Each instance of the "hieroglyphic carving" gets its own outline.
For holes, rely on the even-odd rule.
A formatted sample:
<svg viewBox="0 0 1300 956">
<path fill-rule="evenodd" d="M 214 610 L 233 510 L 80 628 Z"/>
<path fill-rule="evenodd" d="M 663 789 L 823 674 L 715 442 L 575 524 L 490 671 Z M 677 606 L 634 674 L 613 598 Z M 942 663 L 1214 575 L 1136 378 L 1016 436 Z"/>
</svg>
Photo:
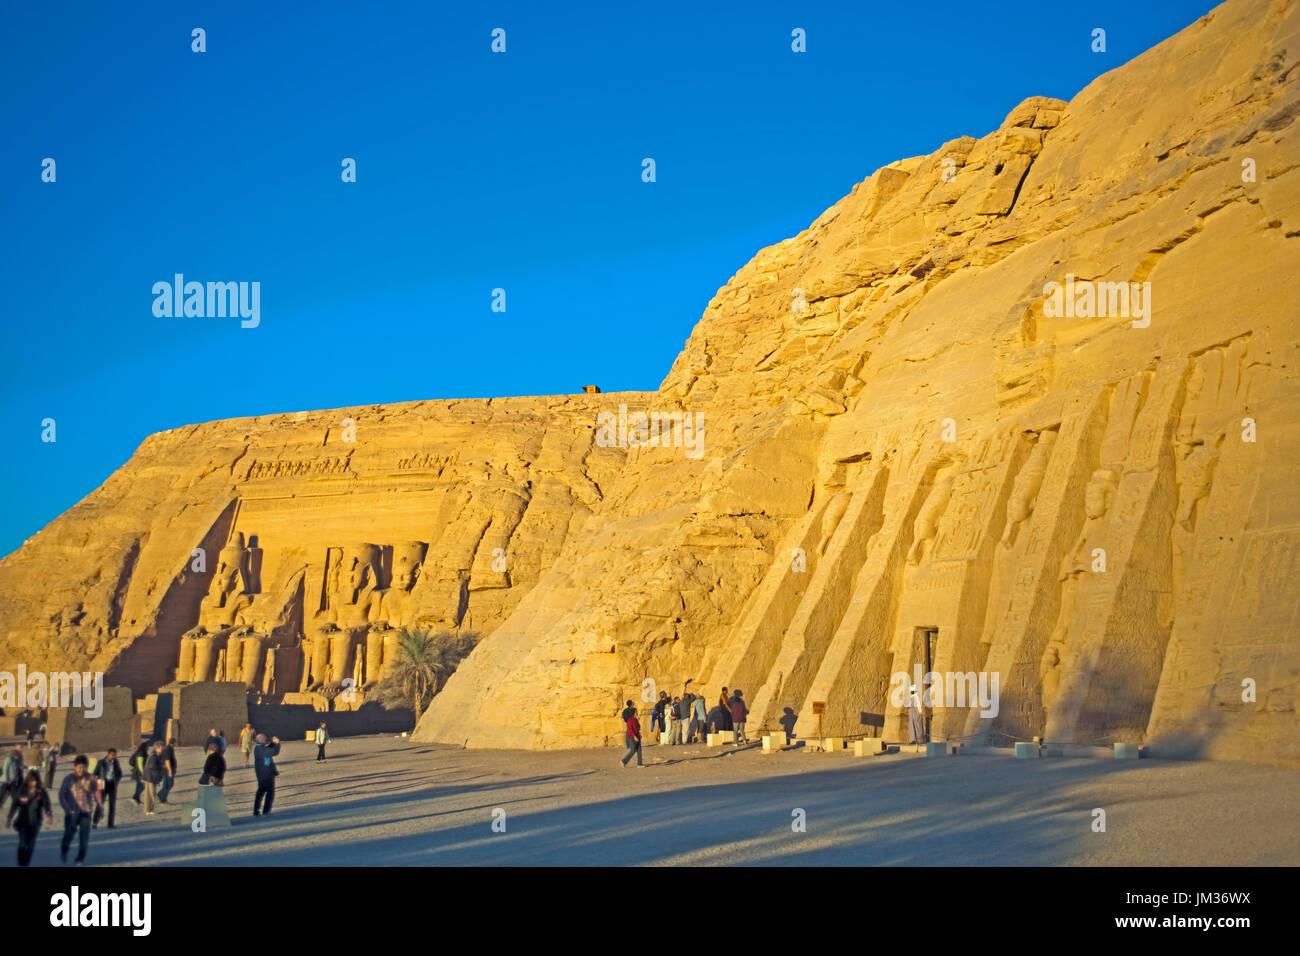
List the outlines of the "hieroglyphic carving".
<svg viewBox="0 0 1300 956">
<path fill-rule="evenodd" d="M 333 457 L 292 460 L 254 460 L 245 475 L 245 480 L 255 480 L 292 477 L 310 477 L 346 474 L 349 466 L 349 457 Z"/>
</svg>

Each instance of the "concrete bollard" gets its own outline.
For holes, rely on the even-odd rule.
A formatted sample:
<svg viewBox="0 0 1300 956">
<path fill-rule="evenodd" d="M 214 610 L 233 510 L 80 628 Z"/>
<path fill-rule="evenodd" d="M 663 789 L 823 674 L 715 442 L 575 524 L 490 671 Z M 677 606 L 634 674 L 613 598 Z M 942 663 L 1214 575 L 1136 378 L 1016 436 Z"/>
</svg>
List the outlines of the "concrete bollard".
<svg viewBox="0 0 1300 956">
<path fill-rule="evenodd" d="M 1041 752 L 1037 743 L 1015 742 L 1015 755 L 1016 759 L 1032 759 L 1041 757 Z"/>
<path fill-rule="evenodd" d="M 722 742 L 720 733 L 709 733 L 706 737 L 706 747 L 713 747 L 720 746 Z"/>
<path fill-rule="evenodd" d="M 763 736 L 762 743 L 764 752 L 776 752 L 788 746 L 788 735 L 783 732 L 778 733 L 771 733 Z"/>
<path fill-rule="evenodd" d="M 838 752 L 845 749 L 845 743 L 843 738 L 833 737 L 828 737 L 823 739 L 823 750 L 830 752 Z"/>
<path fill-rule="evenodd" d="M 886 752 L 885 741 L 881 738 L 867 738 L 854 741 L 853 752 L 855 757 L 869 756 L 881 754 Z"/>
<path fill-rule="evenodd" d="M 1139 756 L 1139 747 L 1136 743 L 1121 742 L 1116 742 L 1113 746 L 1115 759 L 1137 759 Z"/>
<path fill-rule="evenodd" d="M 948 746 L 946 741 L 940 741 L 938 742 L 930 742 L 926 744 L 926 757 L 948 756 Z"/>
</svg>

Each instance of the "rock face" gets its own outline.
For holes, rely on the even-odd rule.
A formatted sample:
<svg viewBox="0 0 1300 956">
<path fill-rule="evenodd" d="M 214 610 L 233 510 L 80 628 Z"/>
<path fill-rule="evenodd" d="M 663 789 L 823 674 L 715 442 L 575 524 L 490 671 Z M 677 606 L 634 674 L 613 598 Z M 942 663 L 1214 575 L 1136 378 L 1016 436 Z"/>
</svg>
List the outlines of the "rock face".
<svg viewBox="0 0 1300 956">
<path fill-rule="evenodd" d="M 938 736 L 1006 743 L 1039 735 L 1059 743 L 1145 742 L 1154 752 L 1300 763 L 1298 611 L 1300 342 L 1300 95 L 1297 91 L 1300 7 L 1234 0 L 1065 102 L 1035 96 L 1014 109 L 997 131 L 881 168 L 799 235 L 762 251 L 719 291 L 657 393 L 428 403 L 213 423 L 152 436 L 106 484 L 0 564 L 3 659 L 60 670 L 87 661 L 140 693 L 169 680 L 242 680 L 247 687 L 299 692 L 350 674 L 367 683 L 382 670 L 387 635 L 412 621 L 471 626 L 488 634 L 422 716 L 416 739 L 488 747 L 598 746 L 619 740 L 622 701 L 654 689 L 745 690 L 751 730 L 793 720 L 795 731 L 908 739 L 903 690 L 920 668 L 941 675 L 930 728 Z M 192 549 L 204 548 L 207 570 L 192 571 Z"/>
<path fill-rule="evenodd" d="M 480 746 L 588 746 L 617 741 L 622 700 L 640 700 L 645 679 L 670 692 L 741 687 L 751 705 L 750 728 L 797 716 L 796 731 L 816 728 L 815 701 L 825 734 L 861 734 L 876 722 L 889 739 L 908 739 L 897 673 L 999 675 L 997 716 L 947 700 L 933 710 L 933 733 L 1004 743 L 1043 734 L 1057 742 L 1145 741 L 1156 751 L 1300 762 L 1296 572 L 1300 570 L 1300 381 L 1297 377 L 1300 301 L 1294 278 L 1300 259 L 1299 7 L 1234 1 L 1084 90 L 1070 103 L 1035 97 L 1015 108 L 996 132 L 881 168 L 798 236 L 762 251 L 717 293 L 654 400 L 705 417 L 701 458 L 662 448 L 634 449 L 598 511 L 506 621 L 463 664 L 423 717 L 416 739 Z"/>
<path fill-rule="evenodd" d="M 153 435 L 104 485 L 0 563 L 0 660 L 47 670 L 89 669 L 106 672 L 106 680 L 145 694 L 172 680 L 241 682 L 249 692 L 281 696 L 351 677 L 359 688 L 378 679 L 399 627 L 414 625 L 492 631 L 551 565 L 567 537 L 586 520 L 621 464 L 626 451 L 594 441 L 595 396 L 414 403 L 214 422 Z M 645 394 L 603 396 L 640 408 Z"/>
</svg>

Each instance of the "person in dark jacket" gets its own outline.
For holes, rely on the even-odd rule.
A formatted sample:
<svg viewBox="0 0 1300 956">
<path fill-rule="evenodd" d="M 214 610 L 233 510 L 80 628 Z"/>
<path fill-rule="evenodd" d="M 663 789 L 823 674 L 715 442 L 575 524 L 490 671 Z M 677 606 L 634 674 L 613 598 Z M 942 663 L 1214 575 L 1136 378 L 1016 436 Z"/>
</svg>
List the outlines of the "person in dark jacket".
<svg viewBox="0 0 1300 956">
<path fill-rule="evenodd" d="M 731 701 L 730 711 L 735 732 L 735 741 L 737 745 L 748 742 L 745 731 L 748 709 L 743 701 L 742 690 L 736 690 Z"/>
<path fill-rule="evenodd" d="M 661 691 L 655 704 L 652 710 L 651 726 L 650 730 L 653 738 L 657 726 L 661 732 L 666 729 L 665 718 L 664 712 L 669 703 L 668 696 L 666 692 Z"/>
<path fill-rule="evenodd" d="M 102 798 L 107 807 L 107 828 L 115 828 L 115 809 L 118 784 L 122 776 L 122 772 L 115 748 L 109 748 L 105 757 L 96 762 L 93 774 L 99 779 Z M 91 826 L 97 826 L 100 815 L 98 812 Z"/>
<path fill-rule="evenodd" d="M 146 761 L 144 771 L 145 794 L 144 809 L 145 815 L 154 815 L 157 790 L 166 775 L 166 765 L 162 755 L 162 741 L 155 741 Z"/>
<path fill-rule="evenodd" d="M 206 744 L 207 754 L 199 784 L 214 784 L 220 786 L 224 784 L 224 777 L 226 770 L 226 763 L 219 750 L 219 746 L 215 740 L 211 739 Z"/>
<path fill-rule="evenodd" d="M 165 774 L 158 792 L 158 801 L 166 804 L 168 795 L 174 787 L 178 763 L 175 751 L 176 741 L 173 737 L 162 749 L 161 753 L 164 764 L 164 770 Z"/>
<path fill-rule="evenodd" d="M 59 802 L 65 814 L 64 833 L 61 844 L 61 861 L 67 863 L 67 853 L 75 834 L 79 834 L 79 851 L 75 862 L 79 865 L 83 863 L 86 855 L 94 809 L 99 804 L 98 781 L 89 772 L 89 759 L 83 754 L 79 754 L 74 761 L 74 770 L 65 777 L 59 792 Z"/>
<path fill-rule="evenodd" d="M 643 766 L 641 743 L 641 731 L 635 706 L 629 701 L 624 713 L 626 722 L 626 738 L 627 752 L 620 762 L 625 769 L 632 757 L 636 757 L 638 766 Z"/>
<path fill-rule="evenodd" d="M 34 851 L 36 839 L 42 824 L 42 812 L 49 823 L 53 820 L 51 803 L 47 791 L 42 785 L 39 771 L 33 770 L 28 773 L 19 793 L 15 795 L 7 820 L 18 833 L 18 866 L 24 867 L 29 865 Z"/>
<path fill-rule="evenodd" d="M 722 722 L 718 725 L 717 730 L 722 731 L 732 730 L 731 704 L 727 688 L 723 686 L 718 704 L 722 712 Z"/>
<path fill-rule="evenodd" d="M 47 747 L 44 756 L 44 767 L 46 776 L 45 785 L 46 789 L 54 787 L 54 777 L 56 772 L 59 747 L 58 742 L 51 742 Z"/>
<path fill-rule="evenodd" d="M 139 804 L 145 787 L 144 778 L 144 769 L 150 753 L 149 739 L 143 738 L 129 760 L 129 767 L 131 775 L 136 785 L 132 799 Z"/>
<path fill-rule="evenodd" d="M 23 759 L 21 751 L 16 748 L 4 759 L 2 776 L 0 780 L 0 807 L 6 798 L 17 800 L 25 785 L 25 779 Z"/>
<path fill-rule="evenodd" d="M 272 737 L 269 745 L 265 734 L 257 735 L 258 744 L 254 750 L 254 767 L 258 783 L 253 810 L 253 816 L 270 815 L 275 793 L 275 776 L 279 774 L 273 759 L 280 751 L 280 742 L 278 737 Z"/>
</svg>

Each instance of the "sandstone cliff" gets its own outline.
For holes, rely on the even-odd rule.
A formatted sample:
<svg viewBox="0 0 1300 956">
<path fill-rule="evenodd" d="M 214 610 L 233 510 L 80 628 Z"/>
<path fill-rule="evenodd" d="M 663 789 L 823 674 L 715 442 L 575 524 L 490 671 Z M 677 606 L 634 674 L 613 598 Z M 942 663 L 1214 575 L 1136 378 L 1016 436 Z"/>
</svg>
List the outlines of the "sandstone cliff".
<svg viewBox="0 0 1300 956">
<path fill-rule="evenodd" d="M 0 563 L 0 659 L 6 669 L 96 669 L 142 694 L 169 680 L 243 678 L 251 689 L 289 692 L 354 675 L 361 656 L 363 684 L 378 678 L 378 667 L 364 674 L 364 654 L 383 655 L 373 635 L 410 625 L 492 631 L 552 564 L 563 543 L 586 519 L 621 466 L 624 449 L 595 445 L 591 422 L 610 398 L 640 408 L 645 394 L 422 402 L 220 421 L 152 435 L 106 483 Z M 274 664 L 264 652 L 284 648 Z"/>
<path fill-rule="evenodd" d="M 592 745 L 617 739 L 619 705 L 652 678 L 664 690 L 743 688 L 751 704 L 751 728 L 797 714 L 799 730 L 815 728 L 811 703 L 824 700 L 826 733 L 861 733 L 879 717 L 892 740 L 904 734 L 898 705 L 889 699 L 891 676 L 929 659 L 934 672 L 999 672 L 1000 714 L 986 719 L 970 706 L 936 709 L 934 732 L 1003 742 L 1045 733 L 1054 741 L 1144 740 L 1163 751 L 1299 761 L 1297 591 L 1300 533 L 1297 341 L 1300 336 L 1300 161 L 1297 83 L 1300 10 L 1294 3 L 1231 2 L 1064 102 L 1029 98 L 995 132 L 881 168 L 798 236 L 762 251 L 718 292 L 662 386 L 655 402 L 704 414 L 706 453 L 698 461 L 664 448 L 634 450 L 597 513 L 515 611 L 459 670 L 422 719 L 417 738 L 482 746 Z M 1057 307 L 1044 287 L 1135 282 L 1151 311 Z M 1257 686 L 1255 702 L 1242 701 L 1246 679 Z"/>
<path fill-rule="evenodd" d="M 745 690 L 752 729 L 788 720 L 833 734 L 906 734 L 894 676 L 924 665 L 941 674 L 999 675 L 997 715 L 963 701 L 934 708 L 935 734 L 1001 743 L 1042 734 L 1061 742 L 1145 741 L 1154 751 L 1300 763 L 1296 570 L 1300 570 L 1298 374 L 1300 237 L 1299 9 L 1292 3 L 1234 0 L 1065 102 L 1034 96 L 1014 109 L 998 130 L 882 167 L 799 235 L 762 251 L 719 290 L 657 393 L 426 403 L 211 423 L 153 436 L 104 486 L 0 563 L 0 659 L 48 667 L 90 662 L 141 692 L 167 679 L 241 675 L 250 687 L 298 689 L 373 667 L 394 627 L 422 621 L 488 633 L 423 716 L 416 738 L 477 746 L 595 746 L 618 740 L 620 702 L 644 689 Z M 680 442 L 602 441 L 619 406 L 686 417 L 704 442 L 698 457 Z M 191 571 L 194 548 L 209 556 L 205 572 Z M 343 440 L 341 419 L 356 420 L 355 442 Z"/>
</svg>

